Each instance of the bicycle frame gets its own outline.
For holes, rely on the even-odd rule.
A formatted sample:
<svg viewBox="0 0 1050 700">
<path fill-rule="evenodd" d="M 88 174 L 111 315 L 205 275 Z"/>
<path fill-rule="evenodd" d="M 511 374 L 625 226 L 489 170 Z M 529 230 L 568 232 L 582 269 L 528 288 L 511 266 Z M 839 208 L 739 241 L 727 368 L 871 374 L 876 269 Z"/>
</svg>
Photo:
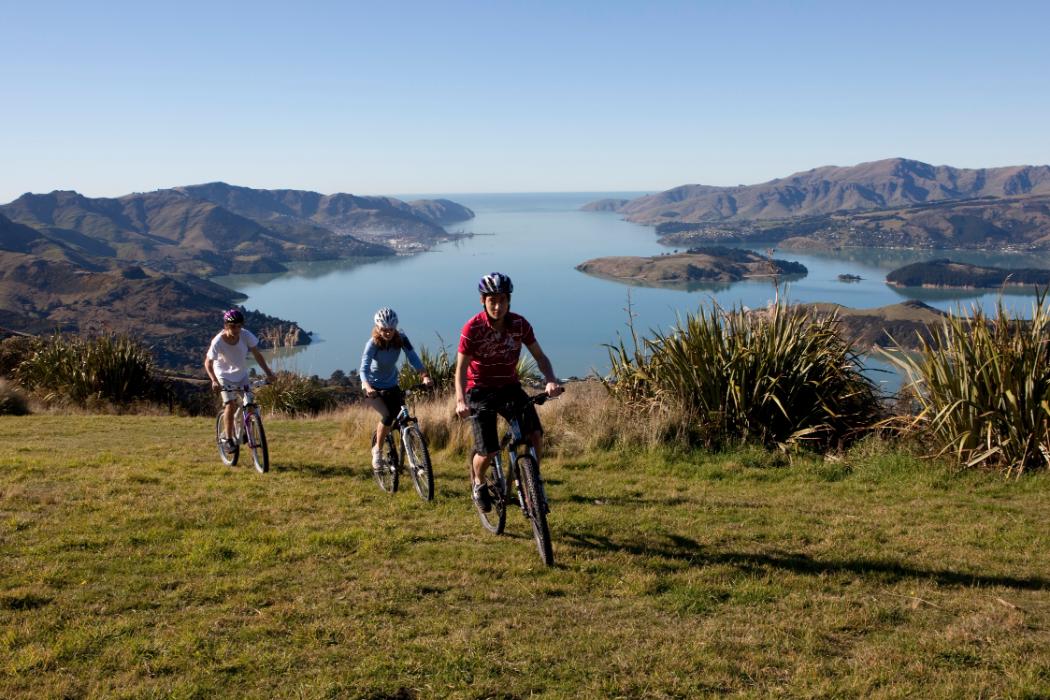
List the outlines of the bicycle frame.
<svg viewBox="0 0 1050 700">
<path fill-rule="evenodd" d="M 527 518 L 526 501 L 522 493 L 518 469 L 518 459 L 525 454 L 531 456 L 538 469 L 539 463 L 538 454 L 528 438 L 522 434 L 519 419 L 516 417 L 509 422 L 509 429 L 504 435 L 500 443 L 500 449 L 493 458 L 492 465 L 497 482 L 502 492 L 509 495 L 508 482 L 507 476 L 514 482 L 519 506 Z M 541 504 L 544 512 L 549 512 L 549 508 L 542 479 L 538 483 Z M 503 462 L 504 449 L 509 459 L 509 472 L 505 472 Z"/>
<path fill-rule="evenodd" d="M 254 389 L 266 384 L 265 380 L 258 380 L 240 387 L 224 387 L 224 391 L 233 391 L 241 394 L 241 405 L 235 410 L 234 423 L 236 434 L 235 438 L 238 443 L 247 443 L 252 450 L 260 446 L 255 443 L 249 423 L 251 413 L 255 413 L 261 422 L 262 418 L 258 411 L 258 406 L 255 402 L 254 395 Z"/>
</svg>

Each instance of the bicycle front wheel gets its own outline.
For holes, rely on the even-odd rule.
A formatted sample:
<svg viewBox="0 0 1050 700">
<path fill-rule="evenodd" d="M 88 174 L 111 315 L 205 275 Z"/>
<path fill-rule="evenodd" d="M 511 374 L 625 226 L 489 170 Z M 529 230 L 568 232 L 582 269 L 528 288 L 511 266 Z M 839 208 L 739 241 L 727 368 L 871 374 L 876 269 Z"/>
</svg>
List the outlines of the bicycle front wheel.
<svg viewBox="0 0 1050 700">
<path fill-rule="evenodd" d="M 269 458 L 267 441 L 261 418 L 257 411 L 253 410 L 249 415 L 247 420 L 248 444 L 256 470 L 261 473 L 266 473 L 269 469 Z"/>
<path fill-rule="evenodd" d="M 398 454 L 394 443 L 393 430 L 386 437 L 384 446 L 382 448 L 382 462 L 380 468 L 373 468 L 373 476 L 382 491 L 393 494 L 397 491 L 399 484 L 399 476 L 400 466 Z M 373 431 L 372 446 L 376 445 L 376 435 Z"/>
<path fill-rule="evenodd" d="M 554 562 L 551 540 L 547 519 L 547 509 L 543 498 L 538 466 L 532 456 L 524 455 L 517 460 L 519 474 L 522 484 L 522 493 L 525 500 L 525 513 L 531 523 L 535 542 L 541 559 L 546 566 L 552 566 Z"/>
<path fill-rule="evenodd" d="M 220 410 L 216 419 L 216 443 L 221 461 L 228 466 L 234 466 L 237 464 L 239 455 L 239 444 L 235 443 L 235 447 L 230 451 L 224 439 L 224 411 Z"/>
<path fill-rule="evenodd" d="M 426 441 L 417 425 L 410 425 L 403 432 L 404 451 L 415 489 L 420 498 L 426 501 L 432 501 L 434 493 L 434 480 L 432 466 Z"/>
</svg>

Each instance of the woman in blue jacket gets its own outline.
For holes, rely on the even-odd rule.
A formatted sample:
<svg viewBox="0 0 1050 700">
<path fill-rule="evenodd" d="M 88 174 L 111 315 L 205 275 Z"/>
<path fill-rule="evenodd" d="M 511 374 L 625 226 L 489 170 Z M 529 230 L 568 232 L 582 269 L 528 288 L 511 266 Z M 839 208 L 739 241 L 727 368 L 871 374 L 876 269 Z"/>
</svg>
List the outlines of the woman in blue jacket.
<svg viewBox="0 0 1050 700">
<path fill-rule="evenodd" d="M 398 360 L 403 349 L 411 366 L 419 372 L 424 385 L 431 385 L 431 380 L 420 359 L 405 334 L 397 329 L 398 319 L 396 313 L 388 307 L 384 307 L 375 312 L 373 332 L 364 349 L 359 372 L 366 402 L 381 415 L 376 430 L 376 441 L 372 449 L 372 465 L 375 470 L 381 469 L 381 454 L 380 449 L 403 402 L 404 396 L 398 384 Z"/>
</svg>

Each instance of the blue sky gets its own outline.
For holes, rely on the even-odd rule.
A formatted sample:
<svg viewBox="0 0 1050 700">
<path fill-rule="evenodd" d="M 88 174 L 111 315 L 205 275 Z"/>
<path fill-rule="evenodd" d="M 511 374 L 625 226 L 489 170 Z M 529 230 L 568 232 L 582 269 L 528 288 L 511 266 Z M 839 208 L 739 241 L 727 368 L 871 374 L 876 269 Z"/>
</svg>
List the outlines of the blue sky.
<svg viewBox="0 0 1050 700">
<path fill-rule="evenodd" d="M 684 183 L 749 184 L 826 164 L 848 165 L 897 155 L 966 168 L 1050 163 L 1050 3 L 858 2 L 331 2 L 95 3 L 0 1 L 0 203 L 27 192 L 73 189 L 95 197 L 218 180 L 265 189 L 280 187 L 373 194 L 464 192 L 661 190 Z"/>
</svg>

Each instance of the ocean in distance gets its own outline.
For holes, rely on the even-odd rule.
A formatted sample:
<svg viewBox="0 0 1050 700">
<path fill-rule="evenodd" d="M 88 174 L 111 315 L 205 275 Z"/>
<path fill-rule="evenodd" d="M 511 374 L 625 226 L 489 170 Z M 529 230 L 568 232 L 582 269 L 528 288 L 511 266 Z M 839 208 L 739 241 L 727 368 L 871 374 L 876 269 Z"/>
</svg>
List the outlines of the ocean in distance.
<svg viewBox="0 0 1050 700">
<path fill-rule="evenodd" d="M 633 197 L 644 193 L 602 193 L 441 194 L 474 210 L 475 219 L 445 228 L 474 236 L 441 245 L 426 253 L 367 262 L 345 261 L 296 264 L 288 273 L 226 276 L 214 280 L 248 295 L 245 306 L 295 321 L 314 334 L 314 342 L 274 360 L 281 368 L 328 377 L 335 369 L 356 370 L 377 307 L 394 307 L 413 344 L 437 351 L 443 344 L 453 355 L 462 324 L 480 309 L 476 287 L 480 275 L 495 270 L 511 275 L 515 286 L 511 309 L 528 318 L 560 377 L 583 376 L 609 370 L 607 345 L 626 333 L 628 295 L 638 332 L 671 327 L 679 315 L 716 302 L 724 307 L 763 307 L 774 298 L 774 286 L 768 281 L 743 281 L 732 285 L 685 290 L 632 286 L 579 273 L 574 266 L 590 258 L 617 255 L 653 256 L 670 250 L 658 244 L 654 229 L 622 221 L 616 213 L 579 211 L 582 204 L 605 197 Z M 873 249 L 852 249 L 825 253 L 777 251 L 776 257 L 801 262 L 810 271 L 804 278 L 782 285 L 790 302 L 829 301 L 855 308 L 870 308 L 917 299 L 944 310 L 968 309 L 973 302 L 993 310 L 999 293 L 973 290 L 900 290 L 885 284 L 887 272 L 904 264 L 943 257 L 984 265 L 1050 268 L 1046 255 L 995 254 L 970 251 L 916 251 Z M 1034 297 L 1031 292 L 1005 294 L 1006 307 L 1029 317 Z M 873 376 L 892 391 L 900 383 L 898 378 L 879 372 Z M 839 274 L 859 275 L 860 282 L 840 283 Z M 886 364 L 873 357 L 867 364 L 882 370 Z"/>
</svg>

